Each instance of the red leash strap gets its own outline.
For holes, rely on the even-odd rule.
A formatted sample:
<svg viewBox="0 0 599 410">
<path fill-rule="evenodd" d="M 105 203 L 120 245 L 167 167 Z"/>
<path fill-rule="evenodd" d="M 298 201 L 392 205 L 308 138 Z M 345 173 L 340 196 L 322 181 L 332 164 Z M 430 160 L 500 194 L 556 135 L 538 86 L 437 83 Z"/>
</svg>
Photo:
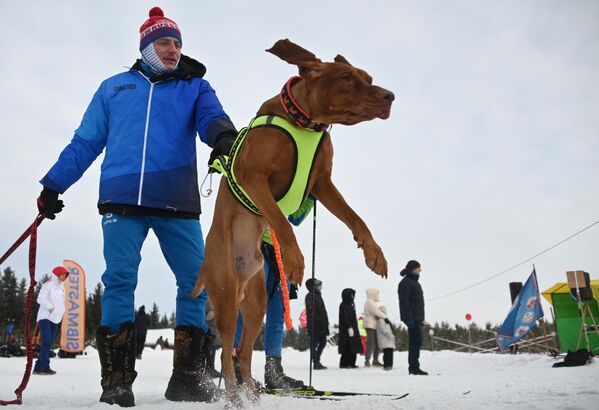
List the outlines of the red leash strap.
<svg viewBox="0 0 599 410">
<path fill-rule="evenodd" d="M 4 406 L 13 404 L 22 405 L 22 394 L 26 387 L 30 378 L 33 359 L 33 349 L 31 337 L 30 320 L 33 299 L 37 282 L 35 280 L 35 271 L 37 240 L 37 229 L 45 217 L 39 214 L 33 223 L 9 249 L 0 259 L 0 265 L 30 236 L 29 251 L 29 265 L 30 283 L 27 294 L 25 317 L 25 334 L 27 357 L 26 368 L 20 384 L 15 391 L 16 399 L 9 401 L 0 400 L 0 405 Z"/>
<path fill-rule="evenodd" d="M 288 288 L 287 279 L 284 272 L 284 268 L 282 258 L 280 247 L 275 232 L 271 226 L 270 230 L 271 238 L 275 252 L 275 255 L 279 271 L 280 277 L 283 300 L 284 308 L 284 320 L 287 331 L 293 329 L 293 324 L 291 316 L 289 300 L 289 293 Z"/>
</svg>

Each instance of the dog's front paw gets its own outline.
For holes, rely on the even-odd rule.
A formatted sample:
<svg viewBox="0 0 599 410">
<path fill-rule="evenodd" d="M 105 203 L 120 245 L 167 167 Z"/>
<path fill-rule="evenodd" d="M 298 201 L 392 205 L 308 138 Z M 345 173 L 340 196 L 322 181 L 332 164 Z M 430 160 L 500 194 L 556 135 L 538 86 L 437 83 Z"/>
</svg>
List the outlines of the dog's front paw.
<svg viewBox="0 0 599 410">
<path fill-rule="evenodd" d="M 387 278 L 388 270 L 388 265 L 385 257 L 379 245 L 372 239 L 363 242 L 362 246 L 365 258 L 366 265 L 374 272 L 384 278 Z"/>
<path fill-rule="evenodd" d="M 303 280 L 304 270 L 305 268 L 303 255 L 298 247 L 296 246 L 285 249 L 283 257 L 284 269 L 287 278 L 292 284 L 297 285 L 301 284 Z"/>
</svg>

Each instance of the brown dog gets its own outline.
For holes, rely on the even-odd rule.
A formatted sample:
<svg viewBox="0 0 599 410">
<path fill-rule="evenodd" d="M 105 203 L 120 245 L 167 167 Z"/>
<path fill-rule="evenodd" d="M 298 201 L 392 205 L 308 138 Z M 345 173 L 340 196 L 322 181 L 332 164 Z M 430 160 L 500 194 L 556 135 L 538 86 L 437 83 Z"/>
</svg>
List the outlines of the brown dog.
<svg viewBox="0 0 599 410">
<path fill-rule="evenodd" d="M 260 250 L 261 238 L 268 226 L 274 230 L 282 249 L 285 273 L 292 283 L 301 284 L 304 272 L 304 260 L 291 226 L 277 205 L 275 198 L 280 198 L 288 187 L 294 172 L 295 151 L 292 142 L 279 130 L 271 128 L 257 128 L 249 131 L 233 166 L 238 184 L 243 187 L 263 216 L 258 216 L 241 205 L 228 188 L 226 180 L 222 178 L 216 202 L 213 222 L 206 240 L 205 261 L 200 271 L 192 296 L 198 296 L 205 286 L 214 311 L 223 346 L 221 361 L 229 402 L 237 407 L 242 404 L 238 394 L 232 359 L 233 347 L 238 309 L 245 320 L 241 342 L 237 350 L 243 379 L 251 394 L 257 394 L 251 375 L 251 359 L 254 342 L 260 330 L 266 307 L 266 297 L 262 254 Z M 301 78 L 291 86 L 292 99 L 312 118 L 310 123 L 351 125 L 377 118 L 389 118 L 394 93 L 372 84 L 372 78 L 364 71 L 354 67 L 340 54 L 331 63 L 324 63 L 313 54 L 288 40 L 280 40 L 268 51 L 291 64 L 298 66 Z M 333 151 L 330 135 L 326 133 L 314 161 L 305 192 L 310 193 L 350 229 L 359 248 L 362 248 L 367 266 L 378 275 L 387 277 L 387 261 L 367 226 L 346 202 L 331 180 Z M 265 102 L 258 111 L 258 115 L 275 115 L 287 119 L 288 115 L 281 102 L 280 95 Z"/>
</svg>

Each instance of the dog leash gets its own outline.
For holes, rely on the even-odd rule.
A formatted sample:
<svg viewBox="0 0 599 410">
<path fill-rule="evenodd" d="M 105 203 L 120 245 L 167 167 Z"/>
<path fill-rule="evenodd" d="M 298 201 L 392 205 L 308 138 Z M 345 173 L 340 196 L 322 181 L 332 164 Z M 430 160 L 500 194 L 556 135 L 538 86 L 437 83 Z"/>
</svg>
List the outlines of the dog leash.
<svg viewBox="0 0 599 410">
<path fill-rule="evenodd" d="M 37 247 L 37 229 L 45 217 L 39 213 L 35 220 L 11 247 L 6 252 L 0 259 L 0 265 L 30 236 L 29 249 L 29 266 L 30 282 L 27 294 L 25 313 L 25 339 L 26 343 L 27 359 L 24 373 L 20 384 L 15 391 L 16 399 L 9 401 L 0 400 L 0 406 L 13 405 L 22 405 L 22 395 L 30 379 L 33 359 L 33 352 L 30 328 L 30 318 L 33 299 L 37 282 L 36 283 L 35 276 L 36 253 Z"/>
<path fill-rule="evenodd" d="M 284 268 L 280 246 L 275 233 L 271 226 L 270 230 L 271 238 L 275 252 L 275 256 L 279 272 L 281 284 L 281 288 L 283 300 L 284 310 L 284 320 L 287 331 L 293 329 L 293 322 L 291 316 L 289 295 L 287 279 L 284 272 Z"/>
</svg>

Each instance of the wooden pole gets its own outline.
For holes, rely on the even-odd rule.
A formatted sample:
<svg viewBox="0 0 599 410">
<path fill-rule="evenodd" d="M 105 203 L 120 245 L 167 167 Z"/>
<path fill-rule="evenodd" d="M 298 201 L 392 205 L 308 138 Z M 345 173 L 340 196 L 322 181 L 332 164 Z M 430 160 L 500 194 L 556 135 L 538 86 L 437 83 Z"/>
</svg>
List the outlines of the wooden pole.
<svg viewBox="0 0 599 410">
<path fill-rule="evenodd" d="M 471 344 L 472 346 L 471 337 L 471 332 L 472 324 L 470 324 L 468 330 L 469 352 L 470 353 L 472 353 Z"/>
<path fill-rule="evenodd" d="M 543 330 L 544 340 L 546 348 L 548 354 L 552 353 L 551 352 L 549 345 L 547 333 L 547 329 L 546 324 L 544 319 L 540 319 L 540 322 Z"/>
</svg>

